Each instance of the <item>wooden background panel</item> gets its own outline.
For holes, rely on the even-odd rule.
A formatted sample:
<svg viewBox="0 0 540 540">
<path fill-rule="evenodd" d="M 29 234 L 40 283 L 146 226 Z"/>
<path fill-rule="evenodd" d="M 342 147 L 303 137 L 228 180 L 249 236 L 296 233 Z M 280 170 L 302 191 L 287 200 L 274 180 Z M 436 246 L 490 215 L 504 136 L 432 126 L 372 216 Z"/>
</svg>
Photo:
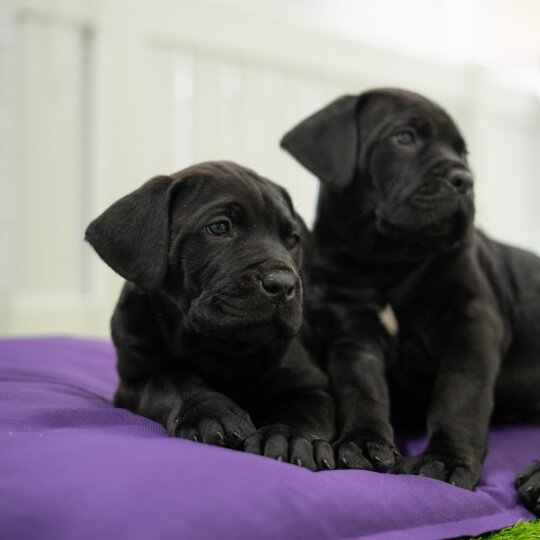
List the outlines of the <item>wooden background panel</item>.
<svg viewBox="0 0 540 540">
<path fill-rule="evenodd" d="M 84 196 L 86 192 L 88 158 L 87 135 L 88 127 L 85 65 L 87 54 L 86 34 L 78 29 L 27 21 L 21 25 L 20 61 L 22 66 L 19 119 L 19 220 L 18 287 L 29 297 L 64 297 L 81 295 L 85 290 L 82 249 Z"/>
<path fill-rule="evenodd" d="M 122 282 L 81 239 L 86 224 L 117 199 L 156 174 L 173 172 L 200 160 L 233 159 L 284 185 L 290 192 L 299 211 L 309 224 L 313 219 L 319 182 L 279 147 L 279 139 L 293 125 L 338 96 L 380 86 L 405 86 L 424 93 L 453 113 L 468 140 L 477 183 L 478 223 L 496 237 L 540 251 L 540 161 L 537 150 L 540 139 L 540 108 L 538 98 L 502 84 L 487 68 L 438 64 L 345 40 L 271 15 L 267 10 L 205 0 L 13 0 L 16 19 L 10 28 L 18 38 L 16 90 L 7 105 L 16 107 L 18 136 L 11 152 L 13 161 L 18 163 L 15 181 L 1 191 L 10 199 L 2 202 L 3 208 L 17 208 L 12 215 L 11 266 L 3 265 L 1 275 L 8 275 L 10 284 L 1 286 L 0 297 L 7 305 L 0 322 L 1 334 L 44 332 L 107 335 L 109 319 Z"/>
</svg>

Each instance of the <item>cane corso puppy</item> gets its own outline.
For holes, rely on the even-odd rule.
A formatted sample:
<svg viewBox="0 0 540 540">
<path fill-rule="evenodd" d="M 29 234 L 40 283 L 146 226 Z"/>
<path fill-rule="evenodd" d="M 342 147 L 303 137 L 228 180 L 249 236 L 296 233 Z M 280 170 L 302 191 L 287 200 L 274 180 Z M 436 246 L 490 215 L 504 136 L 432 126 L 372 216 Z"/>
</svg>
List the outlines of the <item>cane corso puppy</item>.
<svg viewBox="0 0 540 540">
<path fill-rule="evenodd" d="M 397 89 L 381 89 L 340 98 L 302 122 L 283 137 L 282 146 L 322 181 L 314 235 L 317 253 L 312 274 L 312 289 L 306 305 L 314 323 L 312 340 L 319 338 L 317 347 L 326 360 L 339 408 L 340 435 L 336 444 L 338 465 L 381 470 L 396 465 L 390 414 L 397 424 L 427 418 L 429 441 L 423 454 L 403 459 L 395 468 L 397 472 L 425 475 L 471 489 L 478 483 L 486 450 L 490 418 L 540 421 L 540 259 L 534 254 L 491 240 L 474 227 L 473 177 L 468 165 L 465 141 L 449 115 L 437 105 L 416 93 Z M 528 508 L 540 511 L 540 466 L 535 465 L 518 482 Z M 397 339 L 389 335 L 376 314 L 389 304 L 393 309 L 400 329 Z"/>
<path fill-rule="evenodd" d="M 115 404 L 161 423 L 171 436 L 244 450 L 313 469 L 334 468 L 333 452 L 327 441 L 333 436 L 334 413 L 325 375 L 311 360 L 296 336 L 303 322 L 303 275 L 310 258 L 310 235 L 283 188 L 247 169 L 229 162 L 210 162 L 196 165 L 169 176 L 157 176 L 111 206 L 88 226 L 85 237 L 108 265 L 127 280 L 111 320 L 112 336 L 117 353 L 120 383 L 115 395 Z"/>
</svg>

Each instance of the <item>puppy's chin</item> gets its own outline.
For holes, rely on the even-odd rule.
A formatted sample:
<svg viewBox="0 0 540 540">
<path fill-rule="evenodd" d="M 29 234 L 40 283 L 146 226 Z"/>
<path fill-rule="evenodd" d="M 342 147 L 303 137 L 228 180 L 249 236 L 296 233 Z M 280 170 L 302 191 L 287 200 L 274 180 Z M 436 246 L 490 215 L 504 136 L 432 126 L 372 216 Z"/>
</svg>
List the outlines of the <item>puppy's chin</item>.
<svg viewBox="0 0 540 540">
<path fill-rule="evenodd" d="M 247 307 L 243 312 L 231 314 L 224 311 L 219 306 L 207 305 L 194 305 L 190 311 L 188 318 L 189 323 L 194 332 L 210 339 L 215 339 L 236 344 L 243 344 L 248 343 L 254 346 L 262 346 L 280 341 L 286 341 L 292 339 L 299 332 L 302 322 L 302 309 L 300 303 L 292 303 L 283 305 L 269 305 L 266 310 L 259 309 L 254 313 Z"/>
<path fill-rule="evenodd" d="M 456 197 L 451 199 L 442 200 L 430 205 L 419 205 L 411 202 L 388 206 L 376 212 L 376 226 L 379 233 L 384 236 L 403 243 L 421 246 L 425 248 L 440 249 L 451 247 L 460 243 L 465 239 L 472 225 L 474 218 L 474 207 L 470 201 Z"/>
</svg>

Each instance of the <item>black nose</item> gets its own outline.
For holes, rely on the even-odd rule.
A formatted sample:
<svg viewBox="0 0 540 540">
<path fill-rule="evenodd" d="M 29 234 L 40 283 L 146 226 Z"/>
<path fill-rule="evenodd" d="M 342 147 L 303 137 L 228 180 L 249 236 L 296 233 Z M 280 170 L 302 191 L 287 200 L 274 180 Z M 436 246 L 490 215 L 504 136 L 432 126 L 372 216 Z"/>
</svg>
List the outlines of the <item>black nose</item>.
<svg viewBox="0 0 540 540">
<path fill-rule="evenodd" d="M 295 294 L 296 276 L 291 271 L 285 270 L 274 270 L 264 275 L 261 279 L 262 288 L 265 294 L 271 297 L 273 302 L 291 301 Z"/>
<path fill-rule="evenodd" d="M 468 171 L 461 169 L 455 169 L 449 173 L 447 179 L 450 184 L 458 191 L 463 192 L 471 188 L 473 184 L 473 180 L 471 175 Z"/>
</svg>

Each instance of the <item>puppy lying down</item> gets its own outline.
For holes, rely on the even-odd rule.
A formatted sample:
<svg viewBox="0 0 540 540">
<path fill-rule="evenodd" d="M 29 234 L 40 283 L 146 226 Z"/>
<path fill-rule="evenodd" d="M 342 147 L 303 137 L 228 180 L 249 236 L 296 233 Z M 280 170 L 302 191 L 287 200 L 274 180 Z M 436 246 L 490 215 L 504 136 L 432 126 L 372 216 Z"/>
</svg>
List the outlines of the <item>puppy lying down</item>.
<svg viewBox="0 0 540 540">
<path fill-rule="evenodd" d="M 196 165 L 169 176 L 157 176 L 111 206 L 88 226 L 85 237 L 108 265 L 126 280 L 110 324 L 117 353 L 120 383 L 115 396 L 115 404 L 161 423 L 171 436 L 239 449 L 292 463 L 314 470 L 334 468 L 333 452 L 328 442 L 334 434 L 334 413 L 325 375 L 316 367 L 296 337 L 303 323 L 302 301 L 303 297 L 302 275 L 309 258 L 309 234 L 285 190 L 248 169 L 230 162 L 210 162 Z"/>
<path fill-rule="evenodd" d="M 322 181 L 314 233 L 317 255 L 312 271 L 307 302 L 319 354 L 326 360 L 337 400 L 340 434 L 335 444 L 338 466 L 383 470 L 395 466 L 393 471 L 432 477 L 471 489 L 479 482 L 488 442 L 490 420 L 540 421 L 540 258 L 531 253 L 492 240 L 474 227 L 473 177 L 468 165 L 465 140 L 451 117 L 435 103 L 415 93 L 399 89 L 380 89 L 340 98 L 297 125 L 283 139 L 281 145 Z M 426 448 L 420 455 L 404 458 L 397 466 L 390 415 L 394 425 L 424 422 L 430 437 Z M 520 474 L 517 483 L 525 504 L 540 515 L 540 462 Z M 377 319 L 377 311 L 390 303 L 400 328 L 397 340 L 390 337 Z"/>
</svg>

